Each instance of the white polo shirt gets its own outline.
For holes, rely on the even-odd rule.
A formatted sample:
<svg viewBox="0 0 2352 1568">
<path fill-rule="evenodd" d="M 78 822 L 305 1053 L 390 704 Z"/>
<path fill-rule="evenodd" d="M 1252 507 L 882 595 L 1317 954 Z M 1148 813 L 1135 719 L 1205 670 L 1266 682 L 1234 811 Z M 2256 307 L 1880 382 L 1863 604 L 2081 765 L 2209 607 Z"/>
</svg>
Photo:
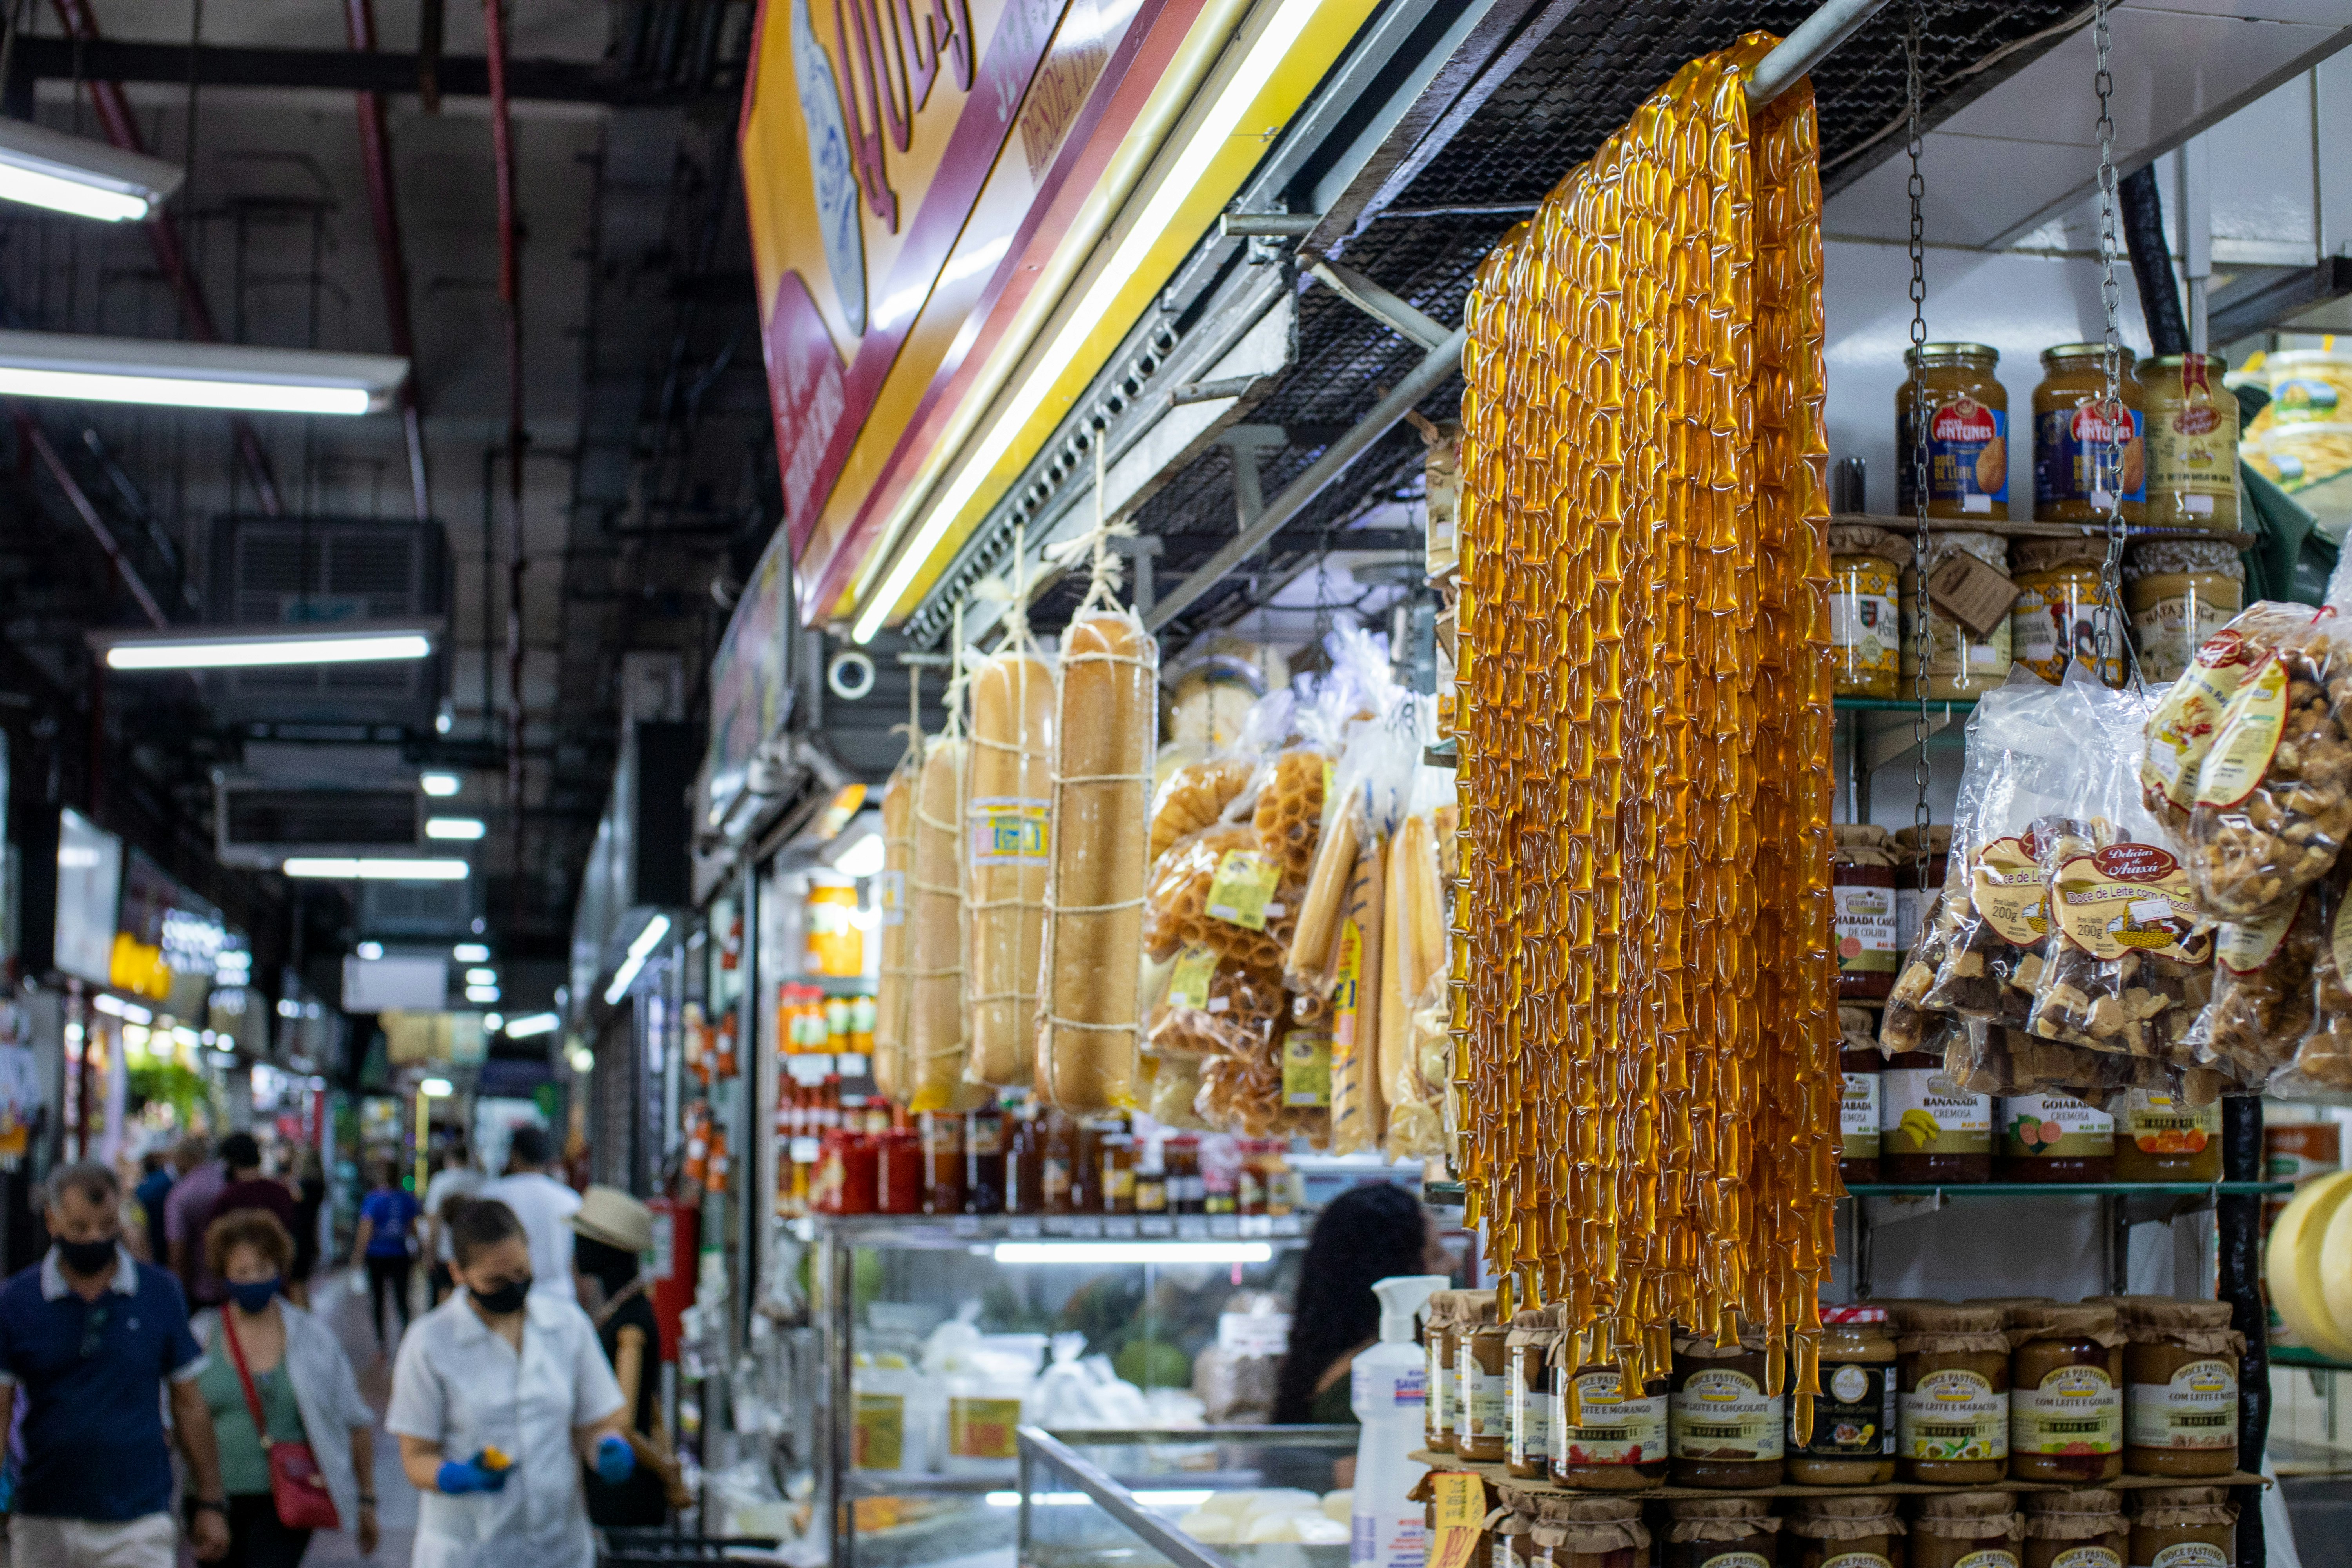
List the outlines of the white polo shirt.
<svg viewBox="0 0 2352 1568">
<path fill-rule="evenodd" d="M 564 1222 L 582 1207 L 583 1199 L 572 1187 L 538 1171 L 502 1176 L 483 1185 L 477 1197 L 502 1202 L 515 1213 L 524 1230 L 532 1268 L 532 1296 L 549 1295 L 565 1301 L 576 1301 L 576 1288 L 572 1274 L 573 1233 Z"/>
</svg>

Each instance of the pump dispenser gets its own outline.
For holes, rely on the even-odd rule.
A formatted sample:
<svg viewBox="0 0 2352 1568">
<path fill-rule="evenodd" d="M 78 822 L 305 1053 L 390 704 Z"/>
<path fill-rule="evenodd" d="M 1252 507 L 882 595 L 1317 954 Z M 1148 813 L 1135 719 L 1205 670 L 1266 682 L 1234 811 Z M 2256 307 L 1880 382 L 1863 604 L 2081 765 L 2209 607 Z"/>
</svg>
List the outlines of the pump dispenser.
<svg viewBox="0 0 2352 1568">
<path fill-rule="evenodd" d="M 1349 1568 L 1422 1568 L 1427 1544 L 1423 1509 L 1405 1496 L 1427 1468 L 1409 1457 L 1423 1442 L 1426 1374 L 1423 1353 L 1415 1342 L 1415 1325 L 1432 1294 L 1452 1284 L 1444 1275 L 1412 1275 L 1382 1279 L 1371 1287 L 1381 1304 L 1379 1342 L 1358 1355 L 1351 1364 L 1350 1405 L 1361 1426 L 1353 1489 Z"/>
</svg>

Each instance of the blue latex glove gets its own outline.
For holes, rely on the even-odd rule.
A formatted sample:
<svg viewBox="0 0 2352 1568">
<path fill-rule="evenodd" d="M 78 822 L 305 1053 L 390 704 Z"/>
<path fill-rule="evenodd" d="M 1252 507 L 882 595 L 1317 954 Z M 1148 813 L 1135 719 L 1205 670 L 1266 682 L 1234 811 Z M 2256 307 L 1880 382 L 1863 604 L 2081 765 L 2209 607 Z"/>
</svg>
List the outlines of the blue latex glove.
<svg viewBox="0 0 2352 1568">
<path fill-rule="evenodd" d="M 601 1480 L 609 1485 L 616 1485 L 628 1479 L 635 1470 L 636 1462 L 633 1450 L 625 1438 L 615 1435 L 607 1435 L 598 1445 L 595 1457 L 595 1470 Z"/>
<path fill-rule="evenodd" d="M 484 1462 L 486 1455 L 478 1453 L 473 1459 L 462 1462 L 446 1460 L 436 1473 L 436 1488 L 446 1495 L 461 1495 L 476 1492 L 494 1493 L 502 1490 L 508 1478 L 508 1470 L 491 1470 Z"/>
</svg>

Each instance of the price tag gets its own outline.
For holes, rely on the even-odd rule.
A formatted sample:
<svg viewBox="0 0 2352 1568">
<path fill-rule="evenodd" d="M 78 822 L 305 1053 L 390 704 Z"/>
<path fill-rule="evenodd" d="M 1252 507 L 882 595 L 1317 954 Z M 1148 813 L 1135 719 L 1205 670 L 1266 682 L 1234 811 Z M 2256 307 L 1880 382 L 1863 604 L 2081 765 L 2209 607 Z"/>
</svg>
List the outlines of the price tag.
<svg viewBox="0 0 2352 1568">
<path fill-rule="evenodd" d="M 1214 874 L 1206 904 L 1208 916 L 1253 931 L 1264 931 L 1267 923 L 1269 905 L 1278 884 L 1279 868 L 1270 858 L 1254 851 L 1229 850 L 1224 853 Z"/>
<path fill-rule="evenodd" d="M 1171 1007 L 1202 1010 L 1210 1005 L 1209 992 L 1217 960 L 1216 951 L 1203 944 L 1192 944 L 1184 947 L 1177 956 L 1171 975 L 1167 1001 Z"/>
<path fill-rule="evenodd" d="M 1958 550 L 1929 572 L 1927 585 L 1931 603 L 1980 636 L 1990 636 L 2006 624 L 2018 595 L 2014 584 L 2000 568 Z"/>
<path fill-rule="evenodd" d="M 1465 1568 L 1475 1556 L 1481 1535 L 1486 1510 L 1484 1484 L 1476 1475 L 1458 1472 L 1433 1471 L 1429 1477 L 1433 1495 L 1435 1534 L 1427 1554 L 1428 1568 Z"/>
</svg>

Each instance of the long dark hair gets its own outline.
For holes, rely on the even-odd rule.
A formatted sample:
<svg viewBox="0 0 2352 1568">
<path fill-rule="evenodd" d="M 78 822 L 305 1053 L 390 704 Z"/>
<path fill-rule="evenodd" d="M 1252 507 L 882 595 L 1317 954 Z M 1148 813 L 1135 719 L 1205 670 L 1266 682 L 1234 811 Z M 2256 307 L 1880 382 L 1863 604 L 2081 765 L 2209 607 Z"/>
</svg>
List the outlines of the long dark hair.
<svg viewBox="0 0 2352 1568">
<path fill-rule="evenodd" d="M 1317 1383 L 1339 1357 L 1360 1348 L 1379 1332 L 1379 1304 L 1370 1288 L 1380 1279 L 1425 1272 L 1426 1230 L 1419 1200 L 1401 1185 L 1384 1182 L 1354 1187 L 1329 1204 L 1316 1221 L 1301 1267 L 1287 1350 L 1277 1375 L 1273 1416 L 1275 1424 L 1309 1423 Z"/>
</svg>

